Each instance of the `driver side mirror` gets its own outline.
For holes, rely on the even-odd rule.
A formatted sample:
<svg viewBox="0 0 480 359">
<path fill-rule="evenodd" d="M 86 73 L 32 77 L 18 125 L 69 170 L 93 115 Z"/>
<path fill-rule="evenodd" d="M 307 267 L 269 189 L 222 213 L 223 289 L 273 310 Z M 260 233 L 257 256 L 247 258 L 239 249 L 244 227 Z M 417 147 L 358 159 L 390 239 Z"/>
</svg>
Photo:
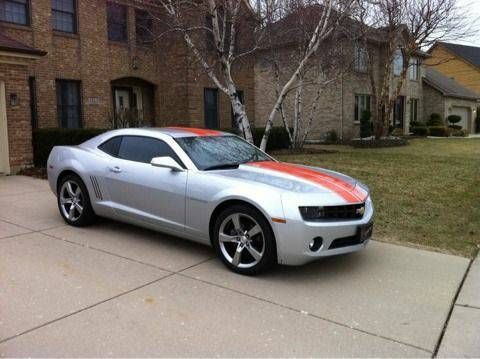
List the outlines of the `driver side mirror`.
<svg viewBox="0 0 480 359">
<path fill-rule="evenodd" d="M 168 168 L 176 172 L 183 172 L 184 170 L 173 158 L 168 156 L 163 156 L 165 157 L 156 157 L 151 160 L 150 164 L 155 167 Z"/>
</svg>

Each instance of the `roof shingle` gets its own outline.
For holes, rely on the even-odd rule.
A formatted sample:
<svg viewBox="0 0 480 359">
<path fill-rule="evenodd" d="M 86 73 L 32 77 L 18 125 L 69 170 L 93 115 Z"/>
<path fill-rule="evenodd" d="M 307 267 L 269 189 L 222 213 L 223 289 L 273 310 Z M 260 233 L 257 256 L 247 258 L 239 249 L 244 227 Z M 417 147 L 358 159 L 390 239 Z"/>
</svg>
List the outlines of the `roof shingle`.
<svg viewBox="0 0 480 359">
<path fill-rule="evenodd" d="M 460 57 L 472 64 L 480 68 L 480 47 L 468 46 L 464 45 L 441 42 L 440 44 L 442 45 L 455 54 Z"/>
<path fill-rule="evenodd" d="M 451 97 L 467 99 L 476 100 L 480 100 L 480 95 L 461 85 L 453 79 L 446 76 L 437 71 L 430 67 L 426 67 L 426 75 L 423 80 L 429 85 L 441 92 L 444 96 Z"/>
</svg>

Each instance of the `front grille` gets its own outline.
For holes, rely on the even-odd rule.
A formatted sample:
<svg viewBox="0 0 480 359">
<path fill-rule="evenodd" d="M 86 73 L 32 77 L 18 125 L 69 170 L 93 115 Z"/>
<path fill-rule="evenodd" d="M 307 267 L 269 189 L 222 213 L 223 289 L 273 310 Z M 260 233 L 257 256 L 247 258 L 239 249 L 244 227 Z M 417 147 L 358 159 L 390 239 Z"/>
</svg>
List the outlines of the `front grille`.
<svg viewBox="0 0 480 359">
<path fill-rule="evenodd" d="M 329 249 L 335 249 L 340 248 L 357 245 L 363 243 L 364 241 L 357 235 L 341 238 L 336 239 L 330 244 Z"/>
<path fill-rule="evenodd" d="M 330 206 L 324 207 L 324 218 L 328 220 L 339 220 L 360 219 L 363 217 L 365 210 L 365 203 L 350 205 L 334 206 Z"/>
</svg>

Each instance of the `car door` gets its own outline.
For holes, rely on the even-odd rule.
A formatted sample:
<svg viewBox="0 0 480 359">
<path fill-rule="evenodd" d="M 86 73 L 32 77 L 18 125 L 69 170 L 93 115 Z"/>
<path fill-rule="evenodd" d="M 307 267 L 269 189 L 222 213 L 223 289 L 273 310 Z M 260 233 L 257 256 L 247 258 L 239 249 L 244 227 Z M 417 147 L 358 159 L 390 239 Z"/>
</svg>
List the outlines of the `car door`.
<svg viewBox="0 0 480 359">
<path fill-rule="evenodd" d="M 187 179 L 187 172 L 180 172 L 165 168 L 155 167 L 150 164 L 151 159 L 155 157 L 170 156 L 182 165 L 181 160 L 167 143 L 159 139 L 141 136 L 121 136 L 116 155 L 111 160 L 105 175 L 106 182 L 113 207 L 118 215 L 127 219 L 145 222 L 167 229 L 177 231 L 183 231 L 185 223 L 185 195 Z"/>
</svg>

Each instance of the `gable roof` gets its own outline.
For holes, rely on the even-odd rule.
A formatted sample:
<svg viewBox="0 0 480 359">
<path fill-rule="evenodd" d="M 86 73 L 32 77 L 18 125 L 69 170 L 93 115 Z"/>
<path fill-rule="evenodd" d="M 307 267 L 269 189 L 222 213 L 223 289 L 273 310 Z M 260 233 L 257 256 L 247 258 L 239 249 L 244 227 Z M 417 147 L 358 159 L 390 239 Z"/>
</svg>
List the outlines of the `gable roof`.
<svg viewBox="0 0 480 359">
<path fill-rule="evenodd" d="M 31 47 L 11 38 L 0 32 L 0 51 L 19 53 L 32 55 L 39 56 L 43 56 L 47 54 L 47 52 Z"/>
<path fill-rule="evenodd" d="M 457 44 L 448 43 L 444 42 L 438 43 L 447 48 L 451 52 L 465 60 L 471 64 L 475 66 L 480 68 L 480 47 L 469 46 Z"/>
<path fill-rule="evenodd" d="M 468 89 L 461 85 L 453 79 L 446 76 L 431 67 L 426 67 L 426 75 L 422 80 L 432 87 L 441 92 L 444 96 L 451 97 L 474 100 L 480 100 L 480 95 Z"/>
</svg>

